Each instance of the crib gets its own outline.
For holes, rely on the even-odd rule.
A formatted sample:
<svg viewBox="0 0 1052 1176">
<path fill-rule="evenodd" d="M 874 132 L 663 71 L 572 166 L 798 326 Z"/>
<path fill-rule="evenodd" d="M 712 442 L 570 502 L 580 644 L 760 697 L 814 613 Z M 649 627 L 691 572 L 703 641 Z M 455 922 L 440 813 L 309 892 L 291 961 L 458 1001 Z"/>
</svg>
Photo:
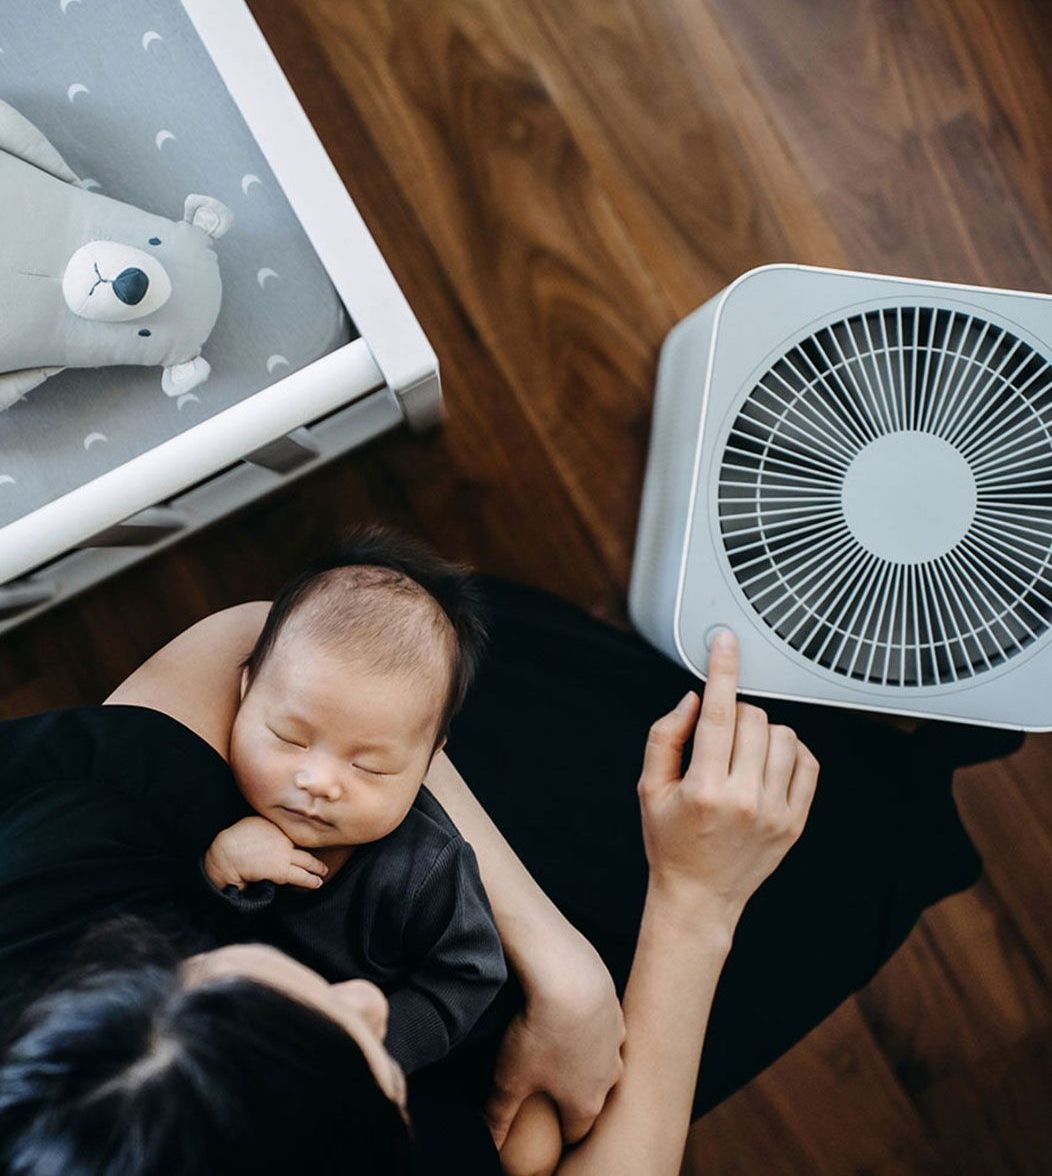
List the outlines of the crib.
<svg viewBox="0 0 1052 1176">
<path fill-rule="evenodd" d="M 122 201 L 177 219 L 187 193 L 209 193 L 234 210 L 234 227 L 216 245 L 223 285 L 222 309 L 206 348 L 212 376 L 192 394 L 170 399 L 160 391 L 157 369 L 130 366 L 63 370 L 0 415 L 0 633 L 392 428 L 426 429 L 440 421 L 443 411 L 437 358 L 243 0 L 11 0 L 0 15 L 0 96 L 34 122 L 87 184 Z"/>
</svg>

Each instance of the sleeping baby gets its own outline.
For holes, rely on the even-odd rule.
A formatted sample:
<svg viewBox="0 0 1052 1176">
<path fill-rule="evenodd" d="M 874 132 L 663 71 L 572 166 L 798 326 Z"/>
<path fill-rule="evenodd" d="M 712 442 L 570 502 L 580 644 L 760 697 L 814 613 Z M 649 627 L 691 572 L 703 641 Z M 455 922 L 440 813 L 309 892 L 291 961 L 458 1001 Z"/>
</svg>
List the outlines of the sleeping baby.
<svg viewBox="0 0 1052 1176">
<path fill-rule="evenodd" d="M 362 977 L 377 983 L 389 997 L 388 1049 L 408 1073 L 435 1062 L 466 1037 L 507 977 L 503 953 L 473 852 L 422 782 L 467 685 L 461 636 L 435 598 L 411 578 L 389 567 L 356 566 L 331 569 L 306 590 L 283 592 L 242 672 L 241 699 L 231 734 L 230 762 L 239 787 L 255 814 L 218 833 L 203 859 L 203 869 L 216 893 L 239 912 L 263 920 L 269 937 L 333 982 Z M 479 624 L 470 617 L 468 641 L 479 645 Z"/>
<path fill-rule="evenodd" d="M 467 1037 L 508 977 L 501 945 L 473 851 L 422 782 L 471 681 L 484 636 L 471 589 L 461 571 L 394 533 L 376 529 L 355 535 L 334 560 L 296 580 L 278 595 L 254 650 L 242 666 L 241 698 L 231 732 L 230 763 L 242 794 L 255 813 L 217 834 L 200 864 L 211 893 L 279 945 L 333 982 L 363 977 L 379 985 L 390 1001 L 386 1047 L 408 1074 L 438 1060 Z M 523 1104 L 501 1148 L 501 1164 L 508 1176 L 538 1176 L 554 1170 L 562 1145 L 558 1112 L 547 1094 L 536 1092 Z"/>
</svg>

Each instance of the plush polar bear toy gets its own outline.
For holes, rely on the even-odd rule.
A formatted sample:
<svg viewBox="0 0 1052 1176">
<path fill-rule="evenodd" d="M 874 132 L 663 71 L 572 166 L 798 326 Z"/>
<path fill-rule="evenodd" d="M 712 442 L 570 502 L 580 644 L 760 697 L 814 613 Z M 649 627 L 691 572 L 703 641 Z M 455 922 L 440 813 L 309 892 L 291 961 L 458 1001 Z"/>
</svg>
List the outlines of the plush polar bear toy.
<svg viewBox="0 0 1052 1176">
<path fill-rule="evenodd" d="M 168 396 L 179 396 L 207 380 L 211 368 L 200 353 L 218 317 L 223 291 L 213 244 L 233 223 L 233 213 L 221 202 L 205 195 L 187 195 L 182 221 L 174 221 L 85 189 L 51 143 L 21 113 L 0 100 L 0 202 L 5 218 L 0 230 L 0 410 L 4 410 L 50 376 L 68 367 L 97 367 L 126 364 L 163 366 L 161 387 Z"/>
</svg>

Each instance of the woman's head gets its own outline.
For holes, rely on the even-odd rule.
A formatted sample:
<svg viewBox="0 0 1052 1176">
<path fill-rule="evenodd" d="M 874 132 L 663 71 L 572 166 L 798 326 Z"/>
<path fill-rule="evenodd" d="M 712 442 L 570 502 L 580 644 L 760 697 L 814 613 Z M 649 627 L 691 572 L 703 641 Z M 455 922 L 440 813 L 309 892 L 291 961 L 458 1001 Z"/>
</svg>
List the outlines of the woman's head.
<svg viewBox="0 0 1052 1176">
<path fill-rule="evenodd" d="M 409 1135 L 404 1116 L 405 1082 L 382 1045 L 387 1003 L 375 987 L 359 982 L 333 986 L 280 952 L 260 945 L 237 945 L 201 954 L 179 966 L 169 961 L 138 963 L 128 968 L 89 968 L 27 1009 L 14 1038 L 0 1062 L 0 1170 L 16 1176 L 222 1172 L 231 1174 L 282 1171 L 394 1173 L 408 1170 Z"/>
<path fill-rule="evenodd" d="M 384 1046 L 388 1020 L 388 1003 L 381 990 L 373 983 L 361 979 L 330 984 L 318 973 L 276 948 L 259 942 L 228 945 L 192 956 L 181 967 L 181 983 L 184 989 L 193 989 L 223 981 L 253 981 L 278 990 L 293 1000 L 318 1012 L 341 1027 L 356 1044 L 384 1096 L 404 1113 L 406 1102 L 406 1087 L 404 1073 Z"/>
</svg>

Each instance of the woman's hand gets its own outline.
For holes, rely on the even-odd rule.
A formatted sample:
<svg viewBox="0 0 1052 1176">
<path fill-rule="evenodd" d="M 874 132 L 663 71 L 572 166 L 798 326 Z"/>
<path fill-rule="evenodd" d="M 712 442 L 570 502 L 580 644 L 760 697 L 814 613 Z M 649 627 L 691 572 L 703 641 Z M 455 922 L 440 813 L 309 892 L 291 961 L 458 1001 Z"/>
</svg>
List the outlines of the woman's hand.
<svg viewBox="0 0 1052 1176">
<path fill-rule="evenodd" d="M 575 1143 L 586 1135 L 601 1110 L 608 1093 L 623 1073 L 620 1052 L 625 1034 L 623 1017 L 611 977 L 595 950 L 584 937 L 573 931 L 572 936 L 547 945 L 554 958 L 547 967 L 541 966 L 536 973 L 547 978 L 543 989 L 527 987 L 526 1005 L 506 1030 L 497 1061 L 492 1092 L 485 1114 L 497 1147 L 502 1147 L 509 1128 L 524 1100 L 536 1091 L 546 1091 L 559 1106 L 564 1142 Z"/>
<path fill-rule="evenodd" d="M 789 727 L 769 725 L 764 710 L 736 701 L 738 654 L 734 635 L 725 632 L 714 643 L 699 720 L 697 695 L 689 692 L 676 709 L 656 722 L 650 731 L 639 788 L 646 851 L 651 871 L 651 885 L 711 910 L 732 930 L 748 898 L 776 867 L 803 830 L 815 790 L 819 769 L 817 760 Z M 684 746 L 693 732 L 694 746 L 687 772 L 682 771 Z"/>
</svg>

